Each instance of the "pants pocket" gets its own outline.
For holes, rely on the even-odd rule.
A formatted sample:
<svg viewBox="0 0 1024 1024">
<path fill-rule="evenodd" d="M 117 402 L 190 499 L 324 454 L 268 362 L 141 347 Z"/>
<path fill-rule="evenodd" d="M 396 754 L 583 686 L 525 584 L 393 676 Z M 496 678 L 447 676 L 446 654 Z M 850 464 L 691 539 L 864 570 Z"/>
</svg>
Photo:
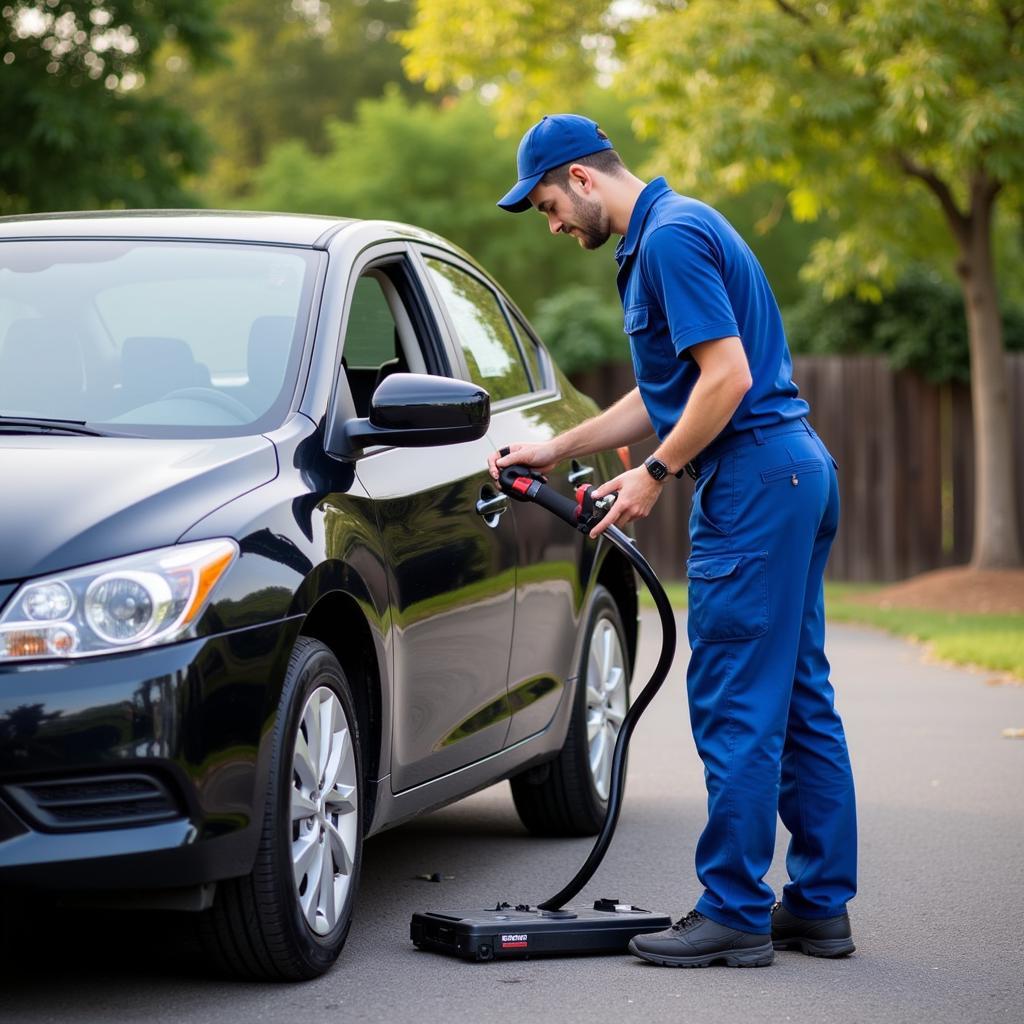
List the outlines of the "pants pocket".
<svg viewBox="0 0 1024 1024">
<path fill-rule="evenodd" d="M 710 642 L 732 641 L 753 639 L 767 633 L 768 626 L 767 552 L 749 554 L 727 553 L 691 557 L 687 564 L 690 627 L 698 639 Z"/>
<path fill-rule="evenodd" d="M 728 536 L 732 528 L 735 515 L 735 456 L 728 455 L 711 464 L 707 471 L 699 479 L 693 495 L 693 508 L 698 520 L 720 536 Z"/>
<path fill-rule="evenodd" d="M 813 472 L 822 472 L 824 467 L 822 461 L 815 459 L 797 461 L 788 463 L 762 471 L 760 475 L 763 482 L 768 483 L 782 479 L 798 479 L 801 474 Z"/>
</svg>

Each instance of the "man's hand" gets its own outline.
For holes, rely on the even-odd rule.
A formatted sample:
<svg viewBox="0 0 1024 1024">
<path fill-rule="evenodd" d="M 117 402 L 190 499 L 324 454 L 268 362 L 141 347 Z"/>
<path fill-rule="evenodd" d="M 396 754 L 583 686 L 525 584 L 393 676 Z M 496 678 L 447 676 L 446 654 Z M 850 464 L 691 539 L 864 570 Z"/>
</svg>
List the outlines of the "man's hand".
<svg viewBox="0 0 1024 1024">
<path fill-rule="evenodd" d="M 542 443 L 513 443 L 509 445 L 509 455 L 501 456 L 499 452 L 494 452 L 487 457 L 490 474 L 496 482 L 499 477 L 499 471 L 506 466 L 516 464 L 535 469 L 543 474 L 550 472 L 560 460 L 553 442 Z"/>
<path fill-rule="evenodd" d="M 590 538 L 596 538 L 611 525 L 623 526 L 635 520 L 646 518 L 661 494 L 663 484 L 652 478 L 644 465 L 623 473 L 592 491 L 595 500 L 615 491 L 618 495 L 612 508 L 589 534 Z"/>
</svg>

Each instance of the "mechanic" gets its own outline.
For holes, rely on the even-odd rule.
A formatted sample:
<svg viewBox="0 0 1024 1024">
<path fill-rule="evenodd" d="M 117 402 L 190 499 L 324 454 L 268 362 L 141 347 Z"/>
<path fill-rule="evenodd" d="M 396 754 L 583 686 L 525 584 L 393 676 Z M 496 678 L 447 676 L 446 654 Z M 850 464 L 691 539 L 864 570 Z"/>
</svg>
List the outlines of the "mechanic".
<svg viewBox="0 0 1024 1024">
<path fill-rule="evenodd" d="M 594 495 L 618 492 L 615 506 L 591 534 L 647 516 L 664 488 L 688 471 L 696 481 L 690 517 L 687 697 L 694 740 L 705 767 L 709 819 L 696 847 L 696 871 L 704 891 L 693 909 L 668 930 L 635 938 L 629 950 L 647 961 L 670 966 L 761 966 L 772 962 L 774 948 L 796 948 L 815 956 L 841 956 L 854 949 L 846 906 L 856 891 L 856 816 L 850 759 L 825 660 L 823 574 L 838 523 L 839 501 L 834 461 L 807 421 L 809 409 L 791 378 L 792 364 L 777 304 L 761 267 L 750 249 L 720 212 L 694 199 L 676 194 L 660 176 L 646 184 L 627 169 L 596 122 L 579 115 L 551 115 L 529 128 L 518 148 L 518 181 L 497 205 L 510 212 L 539 209 L 553 234 L 569 234 L 590 251 L 617 235 L 618 284 L 637 386 L 607 410 L 546 443 L 511 444 L 508 456 L 490 455 L 490 471 L 515 462 L 547 471 L 563 460 L 642 441 L 654 432 L 661 443 L 645 463 L 603 484 Z M 764 879 L 774 852 L 776 812 L 792 836 L 787 856 L 788 882 L 778 903 Z"/>
</svg>

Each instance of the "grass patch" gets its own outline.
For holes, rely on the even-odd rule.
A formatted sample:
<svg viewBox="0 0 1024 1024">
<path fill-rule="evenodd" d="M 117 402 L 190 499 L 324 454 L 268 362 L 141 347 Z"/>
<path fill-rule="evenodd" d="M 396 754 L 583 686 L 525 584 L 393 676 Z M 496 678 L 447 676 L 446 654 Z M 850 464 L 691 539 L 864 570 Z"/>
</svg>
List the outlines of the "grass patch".
<svg viewBox="0 0 1024 1024">
<path fill-rule="evenodd" d="M 663 582 L 663 586 L 673 608 L 679 610 L 686 610 L 688 603 L 687 584 L 680 582 Z M 653 609 L 656 607 L 654 601 L 645 585 L 641 581 L 639 585 L 640 595 L 639 603 L 641 607 Z"/>
<path fill-rule="evenodd" d="M 945 612 L 906 608 L 881 608 L 858 602 L 857 598 L 881 589 L 878 585 L 857 583 L 826 583 L 826 613 L 830 621 L 867 625 L 889 633 L 927 644 L 937 658 L 956 664 L 971 665 L 1024 678 L 1024 615 L 1006 615 Z M 686 583 L 670 582 L 665 588 L 673 607 L 682 610 L 687 606 Z M 640 599 L 643 607 L 654 608 L 653 600 L 644 590 Z"/>
<path fill-rule="evenodd" d="M 974 665 L 1024 678 L 1024 615 L 1003 614 L 957 613 L 910 608 L 881 608 L 857 602 L 851 598 L 879 588 L 847 584 L 826 586 L 826 609 L 829 620 L 867 625 L 926 644 L 939 659 L 961 665 Z"/>
</svg>

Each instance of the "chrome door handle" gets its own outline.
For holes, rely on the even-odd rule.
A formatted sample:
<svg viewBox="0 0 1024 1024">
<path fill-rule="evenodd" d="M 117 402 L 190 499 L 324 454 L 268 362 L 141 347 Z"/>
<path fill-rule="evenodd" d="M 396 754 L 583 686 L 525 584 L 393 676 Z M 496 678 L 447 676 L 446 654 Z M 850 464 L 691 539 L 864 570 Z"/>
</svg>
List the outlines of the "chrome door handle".
<svg viewBox="0 0 1024 1024">
<path fill-rule="evenodd" d="M 490 526 L 496 525 L 501 514 L 506 511 L 509 505 L 509 498 L 505 494 L 496 493 L 489 497 L 485 496 L 488 492 L 484 491 L 475 506 L 477 514 L 484 518 Z"/>
<path fill-rule="evenodd" d="M 583 465 L 572 459 L 571 470 L 567 478 L 570 485 L 574 486 L 590 478 L 594 475 L 594 467 Z"/>
</svg>

